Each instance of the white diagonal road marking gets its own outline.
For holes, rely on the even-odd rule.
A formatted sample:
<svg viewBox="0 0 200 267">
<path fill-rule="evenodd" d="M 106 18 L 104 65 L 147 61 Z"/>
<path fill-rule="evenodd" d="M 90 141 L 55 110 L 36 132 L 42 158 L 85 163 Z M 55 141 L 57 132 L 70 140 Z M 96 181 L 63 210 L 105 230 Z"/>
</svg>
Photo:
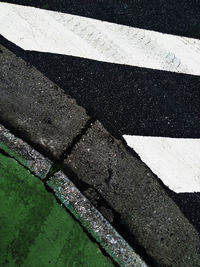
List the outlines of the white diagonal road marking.
<svg viewBox="0 0 200 267">
<path fill-rule="evenodd" d="M 4 3 L 0 3 L 0 33 L 6 38 L 26 50 L 30 50 L 76 56 L 101 61 L 162 70 L 184 73 L 189 74 L 200 75 L 200 40 L 172 35 L 120 25 L 103 21 L 72 15 L 25 6 Z M 160 137 L 124 136 L 129 146 L 135 149 L 145 163 L 159 176 L 168 187 L 177 192 L 189 192 L 200 191 L 200 139 L 176 139 Z"/>
<path fill-rule="evenodd" d="M 200 40 L 183 37 L 130 27 L 93 19 L 30 7 L 5 3 L 0 3 L 0 33 L 6 38 L 26 50 L 55 53 L 74 56 L 107 62 L 170 71 L 196 75 L 200 75 Z"/>
<path fill-rule="evenodd" d="M 129 146 L 133 148 L 139 155 L 143 162 L 145 162 L 158 177 L 172 190 L 178 193 L 185 192 L 200 192 L 200 139 L 191 139 L 175 138 L 157 137 L 137 136 L 123 135 L 124 138 Z"/>
</svg>

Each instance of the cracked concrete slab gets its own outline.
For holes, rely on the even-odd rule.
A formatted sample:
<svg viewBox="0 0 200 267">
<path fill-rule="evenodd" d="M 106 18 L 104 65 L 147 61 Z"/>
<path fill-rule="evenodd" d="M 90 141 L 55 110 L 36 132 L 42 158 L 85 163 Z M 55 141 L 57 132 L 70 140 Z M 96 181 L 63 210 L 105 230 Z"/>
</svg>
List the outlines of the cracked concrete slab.
<svg viewBox="0 0 200 267">
<path fill-rule="evenodd" d="M 76 136 L 79 135 L 89 118 L 84 109 L 77 105 L 75 101 L 68 96 L 56 85 L 39 72 L 36 68 L 27 63 L 1 45 L 0 46 L 1 53 L 0 56 L 1 65 L 0 74 L 0 90 L 1 94 L 0 101 L 0 120 L 7 126 L 11 128 L 22 137 L 41 149 L 41 150 L 57 159 L 61 156 L 61 155 L 71 144 Z"/>
<path fill-rule="evenodd" d="M 59 267 L 70 266 L 79 266 L 112 267 L 116 266 L 113 260 L 107 255 L 81 226 L 75 218 L 61 204 L 57 202 L 54 196 L 48 190 L 44 183 L 38 179 L 25 168 L 15 160 L 0 152 L 0 237 L 1 235 L 0 244 L 1 249 L 0 266 L 27 266 L 31 267 L 38 266 L 55 266 Z"/>
<path fill-rule="evenodd" d="M 139 266 L 137 267 L 147 266 L 143 260 L 128 244 L 116 231 L 95 207 L 91 204 L 89 200 L 82 195 L 82 194 L 63 172 L 60 171 L 47 177 L 46 176 L 49 172 L 52 163 L 49 159 L 44 157 L 24 141 L 16 137 L 7 129 L 4 126 L 0 125 L 0 154 L 10 160 L 21 168 L 22 170 L 24 166 L 34 174 L 42 178 L 49 178 L 43 181 L 47 188 L 51 187 L 51 190 L 47 189 L 52 193 L 55 192 L 55 194 L 60 200 L 88 231 L 113 259 L 121 265 L 119 266 Z M 0 164 L 1 166 L 3 163 L 1 159 Z M 9 175 L 8 171 L 7 175 Z"/>
<path fill-rule="evenodd" d="M 0 119 L 8 128 L 42 152 L 57 160 L 61 157 L 67 148 L 68 155 L 64 162 L 64 171 L 79 187 L 91 201 L 114 226 L 125 234 L 125 239 L 134 247 L 143 248 L 141 255 L 148 259 L 154 266 L 192 266 L 197 267 L 200 261 L 200 237 L 195 229 L 184 216 L 176 205 L 167 194 L 151 172 L 138 158 L 128 152 L 120 140 L 113 138 L 98 121 L 86 132 L 90 119 L 82 108 L 77 106 L 76 102 L 67 96 L 58 86 L 51 82 L 36 69 L 15 55 L 1 45 L 1 52 L 0 57 L 3 63 L 0 72 L 0 89 L 1 93 L 0 104 Z M 81 185 L 85 185 L 84 190 Z"/>
<path fill-rule="evenodd" d="M 162 266 L 193 267 L 199 266 L 200 258 L 200 237 L 197 231 L 184 216 L 178 207 L 168 195 L 152 173 L 136 156 L 130 154 L 126 149 L 122 142 L 112 137 L 103 127 L 99 122 L 96 122 L 75 146 L 70 155 L 64 161 L 64 172 L 74 176 L 79 184 L 82 182 L 95 189 L 105 200 L 120 216 L 118 223 L 119 229 L 122 225 L 126 229 L 129 242 L 135 240 L 140 246 L 144 248 L 149 258 L 153 261 L 154 265 Z M 94 201 L 94 193 L 91 200 Z"/>
</svg>

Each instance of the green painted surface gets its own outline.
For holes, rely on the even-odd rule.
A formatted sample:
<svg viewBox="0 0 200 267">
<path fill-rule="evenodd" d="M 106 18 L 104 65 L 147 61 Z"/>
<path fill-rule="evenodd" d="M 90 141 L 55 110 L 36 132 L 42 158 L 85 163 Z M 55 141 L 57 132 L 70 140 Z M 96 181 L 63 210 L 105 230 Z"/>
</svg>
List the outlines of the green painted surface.
<svg viewBox="0 0 200 267">
<path fill-rule="evenodd" d="M 62 267 L 66 266 L 73 267 L 81 267 L 82 266 L 93 267 L 114 266 L 111 262 L 102 255 L 96 244 L 91 241 L 79 225 L 64 208 L 57 203 L 53 195 L 46 191 L 41 181 L 33 176 L 13 159 L 4 156 L 0 154 L 0 266 L 10 267 L 14 266 L 31 267 L 42 267 L 51 266 Z"/>
</svg>

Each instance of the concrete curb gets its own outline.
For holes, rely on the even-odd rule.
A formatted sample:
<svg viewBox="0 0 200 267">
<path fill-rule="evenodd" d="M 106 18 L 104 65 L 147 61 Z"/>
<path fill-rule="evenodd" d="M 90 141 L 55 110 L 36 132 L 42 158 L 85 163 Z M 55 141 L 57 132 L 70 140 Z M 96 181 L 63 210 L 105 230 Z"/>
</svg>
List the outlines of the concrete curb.
<svg viewBox="0 0 200 267">
<path fill-rule="evenodd" d="M 68 178 L 64 173 L 58 171 L 47 183 L 55 192 L 57 196 L 61 201 L 76 217 L 89 231 L 93 236 L 116 261 L 122 266 L 128 266 L 143 267 L 147 266 L 145 262 L 138 256 L 128 244 L 115 230 L 111 225 L 93 205 L 84 196 Z"/>
<path fill-rule="evenodd" d="M 35 68 L 29 65 L 23 60 L 12 53 L 1 45 L 2 57 L 4 63 L 0 71 L 3 79 L 0 84 L 0 89 L 2 93 L 0 100 L 0 121 L 14 133 L 53 161 L 59 163 L 60 168 L 75 185 L 114 226 L 125 238 L 130 244 L 145 260 L 149 265 L 156 266 L 198 267 L 200 260 L 200 235 L 184 216 L 178 207 L 167 194 L 153 173 L 134 154 L 129 152 L 121 141 L 110 135 L 99 122 L 89 117 L 84 109 L 77 105 L 75 101 L 66 95 L 64 91 L 46 78 Z M 66 191 L 63 181 L 68 178 L 60 179 L 64 196 Z M 58 195 L 58 188 L 52 187 Z M 55 175 L 53 179 L 60 177 Z"/>
<path fill-rule="evenodd" d="M 42 155 L 21 139 L 18 138 L 11 134 L 9 130 L 7 130 L 4 126 L 0 125 L 0 149 L 4 150 L 9 155 L 14 158 L 21 164 L 27 168 L 34 174 L 42 179 L 46 177 L 47 173 L 48 174 L 53 163 L 47 158 Z"/>
<path fill-rule="evenodd" d="M 179 208 L 167 194 L 154 175 L 140 159 L 128 152 L 123 143 L 112 136 L 104 129 L 100 122 L 96 121 L 70 152 L 64 161 L 64 172 L 80 182 L 87 184 L 89 188 L 95 189 L 97 194 L 88 196 L 90 200 L 97 203 L 96 207 L 101 209 L 102 201 L 98 205 L 98 198 L 101 196 L 110 207 L 111 211 L 119 213 L 121 218 L 117 218 L 117 223 L 113 222 L 116 226 L 118 231 L 120 231 L 120 224 L 126 231 L 128 240 L 133 247 L 134 245 L 133 240 L 143 248 L 153 264 L 153 266 L 192 266 L 197 267 L 200 261 L 200 236 L 196 230 L 183 215 Z"/>
<path fill-rule="evenodd" d="M 2 65 L 1 66 L 1 74 L 4 78 L 1 80 L 0 87 L 1 94 L 0 103 L 0 120 L 22 136 L 24 140 L 27 140 L 41 151 L 49 155 L 55 159 L 59 159 L 66 149 L 70 147 L 75 137 L 81 133 L 87 123 L 90 119 L 83 108 L 77 105 L 75 100 L 72 99 L 64 93 L 62 89 L 61 89 L 43 75 L 35 68 L 27 64 L 25 61 L 18 57 L 7 49 L 0 45 Z M 12 72 L 12 80 L 10 76 Z"/>
<path fill-rule="evenodd" d="M 45 180 L 43 181 L 52 189 L 53 189 L 57 197 L 78 220 L 105 250 L 120 266 L 124 266 L 147 267 L 146 263 L 134 251 L 128 244 L 115 230 L 111 225 L 81 193 L 65 174 L 60 171 L 54 174 L 49 174 L 52 164 L 50 160 L 42 155 L 25 142 L 11 134 L 4 126 L 0 125 L 0 149 L 6 153 L 37 176 Z"/>
</svg>

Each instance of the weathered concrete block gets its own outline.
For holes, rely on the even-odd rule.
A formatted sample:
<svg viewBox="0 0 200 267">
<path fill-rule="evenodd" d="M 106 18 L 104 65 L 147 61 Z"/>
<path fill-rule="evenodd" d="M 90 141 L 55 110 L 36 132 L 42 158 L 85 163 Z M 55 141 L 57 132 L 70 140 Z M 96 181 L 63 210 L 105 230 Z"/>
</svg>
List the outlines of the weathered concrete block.
<svg viewBox="0 0 200 267">
<path fill-rule="evenodd" d="M 71 143 L 74 137 L 78 135 L 88 119 L 88 117 L 84 109 L 77 105 L 75 101 L 66 95 L 62 90 L 49 80 L 36 69 L 8 50 L 1 45 L 0 48 L 2 52 L 1 54 L 0 81 L 0 120 L 13 129 L 28 141 L 40 147 L 44 151 L 58 158 Z"/>
<path fill-rule="evenodd" d="M 129 153 L 121 141 L 114 139 L 102 126 L 99 122 L 96 122 L 88 131 L 74 148 L 71 154 L 64 160 L 65 170 L 66 173 L 72 172 L 81 180 L 97 190 L 102 197 L 106 200 L 113 209 L 121 215 L 120 220 L 122 225 L 126 225 L 129 232 L 135 239 L 141 247 L 145 248 L 146 252 L 154 261 L 159 266 L 169 266 L 178 267 L 199 266 L 200 260 L 200 237 L 198 233 L 195 229 L 184 216 L 178 207 L 168 195 L 148 168 L 140 160 Z"/>
</svg>

